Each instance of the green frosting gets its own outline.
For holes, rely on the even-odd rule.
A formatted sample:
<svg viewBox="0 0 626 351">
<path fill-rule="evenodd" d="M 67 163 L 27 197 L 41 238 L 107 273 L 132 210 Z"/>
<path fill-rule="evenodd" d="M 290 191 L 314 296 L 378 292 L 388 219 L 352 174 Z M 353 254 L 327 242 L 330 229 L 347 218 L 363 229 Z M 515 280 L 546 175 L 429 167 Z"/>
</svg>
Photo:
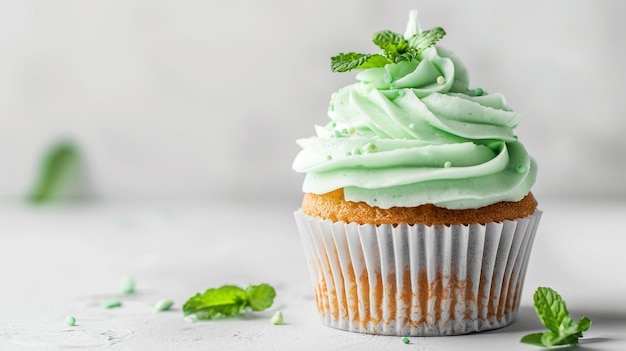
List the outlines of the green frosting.
<svg viewBox="0 0 626 351">
<path fill-rule="evenodd" d="M 451 209 L 477 208 L 502 201 L 518 201 L 528 194 L 536 179 L 537 166 L 513 132 L 521 117 L 509 108 L 502 94 L 486 94 L 480 89 L 469 89 L 469 78 L 465 68 L 455 55 L 439 47 L 432 46 L 422 53 L 420 60 L 406 61 L 364 70 L 357 75 L 357 83 L 342 88 L 332 96 L 328 112 L 331 122 L 324 127 L 316 126 L 316 136 L 296 141 L 303 148 L 293 162 L 294 171 L 306 173 L 302 191 L 319 194 L 342 188 L 347 201 L 362 201 L 381 208 L 416 206 L 429 203 Z M 419 27 L 410 19 L 406 36 L 419 31 Z"/>
</svg>

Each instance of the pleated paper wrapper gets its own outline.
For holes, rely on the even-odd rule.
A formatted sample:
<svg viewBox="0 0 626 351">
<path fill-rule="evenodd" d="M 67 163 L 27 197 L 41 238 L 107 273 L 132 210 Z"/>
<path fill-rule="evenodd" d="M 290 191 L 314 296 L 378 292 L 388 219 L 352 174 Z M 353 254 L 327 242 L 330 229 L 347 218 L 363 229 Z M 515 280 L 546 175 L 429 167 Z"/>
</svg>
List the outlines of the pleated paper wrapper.
<svg viewBox="0 0 626 351">
<path fill-rule="evenodd" d="M 306 215 L 299 209 L 295 217 L 305 250 L 318 310 L 325 325 L 342 330 L 372 334 L 406 336 L 427 336 L 458 335 L 503 327 L 513 322 L 518 310 L 523 283 L 532 245 L 541 214 L 539 210 L 527 217 L 515 220 L 471 225 L 434 226 L 401 224 L 397 225 L 362 225 L 354 223 L 336 222 Z"/>
</svg>

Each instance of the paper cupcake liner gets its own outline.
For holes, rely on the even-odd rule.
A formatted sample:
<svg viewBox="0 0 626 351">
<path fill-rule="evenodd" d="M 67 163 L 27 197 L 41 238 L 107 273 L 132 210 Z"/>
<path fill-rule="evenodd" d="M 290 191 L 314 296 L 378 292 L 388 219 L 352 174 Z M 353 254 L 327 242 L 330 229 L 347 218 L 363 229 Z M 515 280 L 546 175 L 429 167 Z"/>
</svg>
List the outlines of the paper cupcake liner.
<svg viewBox="0 0 626 351">
<path fill-rule="evenodd" d="M 541 212 L 537 210 L 533 215 L 518 220 L 469 225 L 436 226 L 416 225 L 360 225 L 355 223 L 335 222 L 306 215 L 299 209 L 295 216 L 305 249 L 318 309 L 324 324 L 337 329 L 372 334 L 408 336 L 425 336 L 456 335 L 499 328 L 510 324 L 516 316 L 528 261 Z"/>
</svg>

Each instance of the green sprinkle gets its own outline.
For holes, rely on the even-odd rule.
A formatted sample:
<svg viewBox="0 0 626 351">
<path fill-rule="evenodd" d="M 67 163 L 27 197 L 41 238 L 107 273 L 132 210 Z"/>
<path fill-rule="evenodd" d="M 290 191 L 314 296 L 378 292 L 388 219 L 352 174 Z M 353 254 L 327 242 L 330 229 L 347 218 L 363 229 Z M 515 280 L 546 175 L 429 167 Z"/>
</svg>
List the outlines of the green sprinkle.
<svg viewBox="0 0 626 351">
<path fill-rule="evenodd" d="M 481 96 L 485 93 L 484 92 L 482 88 L 477 88 L 473 90 L 474 95 L 477 96 Z"/>
<path fill-rule="evenodd" d="M 368 153 L 372 153 L 377 151 L 377 146 L 375 144 L 371 143 L 368 143 L 363 147 L 363 151 Z"/>
<path fill-rule="evenodd" d="M 452 165 L 450 161 L 446 161 L 444 164 L 444 168 L 448 168 L 452 166 L 450 165 Z"/>
<path fill-rule="evenodd" d="M 275 313 L 270 320 L 273 325 L 282 325 L 283 323 L 283 315 L 281 311 L 276 311 Z"/>
<path fill-rule="evenodd" d="M 349 134 L 354 134 L 356 130 L 354 127 L 349 127 L 351 128 L 347 128 L 349 129 L 347 130 Z"/>
<path fill-rule="evenodd" d="M 439 76 L 437 79 L 437 84 L 442 85 L 444 85 L 446 81 L 444 76 Z"/>
<path fill-rule="evenodd" d="M 75 317 L 71 316 L 67 316 L 65 319 L 65 324 L 69 326 L 74 326 L 76 325 L 76 321 Z"/>
<path fill-rule="evenodd" d="M 410 342 L 409 338 L 407 337 L 402 337 L 401 339 L 402 343 L 407 344 L 411 343 Z"/>
<path fill-rule="evenodd" d="M 108 309 L 113 308 L 120 307 L 122 304 L 123 303 L 119 300 L 115 299 L 111 299 L 104 302 L 102 304 L 103 307 Z"/>
<path fill-rule="evenodd" d="M 522 174 L 526 172 L 526 166 L 522 164 L 518 164 L 517 166 L 516 164 L 515 171 L 518 173 Z"/>
<path fill-rule="evenodd" d="M 135 283 L 133 279 L 129 277 L 125 277 L 120 280 L 119 287 L 119 291 L 124 294 L 130 294 L 134 293 L 135 289 Z"/>
<path fill-rule="evenodd" d="M 332 155 L 327 155 L 326 158 L 328 160 L 332 160 L 333 159 Z"/>
<path fill-rule="evenodd" d="M 156 312 L 166 311 L 170 309 L 172 307 L 173 303 L 174 302 L 170 299 L 161 299 L 155 303 L 153 310 Z"/>
</svg>

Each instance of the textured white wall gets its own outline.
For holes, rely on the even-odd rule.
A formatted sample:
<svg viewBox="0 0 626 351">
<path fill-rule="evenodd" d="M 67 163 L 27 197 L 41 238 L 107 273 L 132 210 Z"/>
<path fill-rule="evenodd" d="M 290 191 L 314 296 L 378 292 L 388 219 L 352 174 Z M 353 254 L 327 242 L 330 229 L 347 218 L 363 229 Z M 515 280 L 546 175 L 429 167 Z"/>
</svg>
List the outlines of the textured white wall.
<svg viewBox="0 0 626 351">
<path fill-rule="evenodd" d="M 313 124 L 325 124 L 328 99 L 334 90 L 355 80 L 353 73 L 335 74 L 329 71 L 329 57 L 341 51 L 375 51 L 368 38 L 373 31 L 388 29 L 403 32 L 409 9 L 418 8 L 423 27 L 443 26 L 448 34 L 440 44 L 457 53 L 469 68 L 472 86 L 503 92 L 511 106 L 525 116 L 516 132 L 540 165 L 539 179 L 534 191 L 540 197 L 626 197 L 626 137 L 626 119 L 618 108 L 623 104 L 626 54 L 624 41 L 626 2 L 618 1 L 401 1 L 365 0 L 296 2 L 287 0 L 245 1 L 41 1 L 0 2 L 0 197 L 20 197 L 28 191 L 34 180 L 40 155 L 50 143 L 64 136 L 77 142 L 86 158 L 91 186 L 96 194 L 104 199 L 230 197 L 234 198 L 263 197 L 298 202 L 302 176 L 291 172 L 291 161 L 299 149 L 293 140 L 313 134 Z"/>
</svg>

